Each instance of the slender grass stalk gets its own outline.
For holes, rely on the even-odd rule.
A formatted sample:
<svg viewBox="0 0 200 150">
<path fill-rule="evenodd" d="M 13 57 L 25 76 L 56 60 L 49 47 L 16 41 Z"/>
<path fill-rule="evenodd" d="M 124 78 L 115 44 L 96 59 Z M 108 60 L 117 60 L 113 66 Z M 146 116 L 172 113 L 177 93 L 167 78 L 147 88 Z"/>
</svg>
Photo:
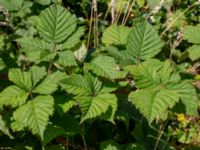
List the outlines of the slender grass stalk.
<svg viewBox="0 0 200 150">
<path fill-rule="evenodd" d="M 98 48 L 98 11 L 97 4 L 97 0 L 93 0 L 93 4 L 94 8 L 93 6 L 94 16 L 94 48 Z"/>
<path fill-rule="evenodd" d="M 159 11 L 162 7 L 165 1 L 166 0 L 161 0 L 159 4 L 156 6 L 155 7 L 148 15 L 145 20 L 146 21 L 150 16 L 154 15 L 159 12 Z"/>
<path fill-rule="evenodd" d="M 132 10 L 133 6 L 135 3 L 135 1 L 133 0 L 128 11 L 128 13 L 125 19 L 123 24 L 125 25 Z"/>
<path fill-rule="evenodd" d="M 109 2 L 108 7 L 105 14 L 104 19 L 105 21 L 111 8 L 111 4 Z"/>
<path fill-rule="evenodd" d="M 116 17 L 115 19 L 116 15 L 115 13 L 116 11 L 116 0 L 111 0 L 111 12 L 112 20 L 112 24 L 116 23 L 115 22 L 115 21 Z"/>
<path fill-rule="evenodd" d="M 85 138 L 85 131 L 84 127 L 85 129 L 84 122 L 82 128 L 83 128 L 82 131 L 81 135 L 83 142 L 84 146 L 84 150 L 85 150 L 89 149 L 87 148 L 87 144 Z"/>
<path fill-rule="evenodd" d="M 179 45 L 183 38 L 183 36 L 182 32 L 183 28 L 181 28 L 180 31 L 179 31 L 175 41 L 173 42 L 172 47 L 170 53 L 169 59 L 172 60 L 173 50 L 174 52 L 175 48 Z"/>
<path fill-rule="evenodd" d="M 157 147 L 160 140 L 164 132 L 164 130 L 168 122 L 167 120 L 166 122 L 161 124 L 159 130 L 158 135 L 154 149 L 155 150 L 157 150 Z"/>
<path fill-rule="evenodd" d="M 90 21 L 89 26 L 89 30 L 87 42 L 87 50 L 89 48 L 91 35 L 92 28 L 93 18 L 93 7 L 94 7 L 92 2 L 91 15 L 90 13 L 90 18 L 89 23 Z"/>
<path fill-rule="evenodd" d="M 191 5 L 186 9 L 172 21 L 167 27 L 161 34 L 162 37 L 174 24 L 174 22 L 175 24 L 177 20 L 181 17 L 188 11 L 193 7 L 196 5 L 199 5 L 200 3 L 198 1 L 196 2 Z"/>
<path fill-rule="evenodd" d="M 122 24 L 124 24 L 126 18 L 126 14 L 127 15 L 130 4 L 130 0 L 129 0 L 126 7 L 122 21 Z"/>
<path fill-rule="evenodd" d="M 124 8 L 125 2 L 124 2 L 121 0 L 120 2 L 120 6 L 122 5 L 122 7 L 121 6 L 119 10 L 118 12 L 117 10 L 116 17 L 115 24 L 118 24 L 119 20 Z M 123 2 L 124 3 L 122 3 L 122 2 Z"/>
</svg>

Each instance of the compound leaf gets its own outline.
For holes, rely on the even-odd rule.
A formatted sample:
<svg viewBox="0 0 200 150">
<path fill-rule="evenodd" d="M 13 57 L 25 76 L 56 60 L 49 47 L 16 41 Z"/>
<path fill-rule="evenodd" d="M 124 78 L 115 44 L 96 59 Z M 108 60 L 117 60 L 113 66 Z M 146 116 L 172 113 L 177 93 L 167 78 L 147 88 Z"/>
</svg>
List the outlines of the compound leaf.
<svg viewBox="0 0 200 150">
<path fill-rule="evenodd" d="M 198 60 L 200 57 L 200 45 L 194 45 L 190 47 L 187 49 L 187 51 L 189 54 L 189 58 L 193 61 Z"/>
<path fill-rule="evenodd" d="M 199 44 L 200 44 L 200 35 L 199 37 L 200 33 L 200 25 L 195 26 L 187 25 L 189 26 L 185 26 L 183 29 L 183 38 L 188 41 L 192 43 Z"/>
<path fill-rule="evenodd" d="M 0 93 L 0 105 L 4 105 L 8 106 L 15 107 L 19 106 L 25 103 L 28 97 L 29 93 L 20 88 L 16 86 L 10 86 L 6 88 Z"/>
<path fill-rule="evenodd" d="M 156 55 L 160 52 L 163 45 L 163 43 L 160 38 L 155 28 L 147 22 L 143 23 L 145 24 L 136 25 L 138 26 L 133 27 L 129 34 L 127 41 L 127 49 L 130 55 L 131 55 L 137 59 L 145 60 L 153 57 Z"/>
<path fill-rule="evenodd" d="M 45 67 L 41 67 L 33 66 L 30 71 L 31 72 L 31 76 L 33 84 L 33 87 L 35 87 L 37 83 L 47 75 L 47 73 Z"/>
<path fill-rule="evenodd" d="M 111 101 L 116 101 L 116 96 L 112 94 L 107 93 L 105 94 L 101 94 L 94 97 L 90 96 L 80 97 L 79 99 L 80 105 L 82 112 L 82 117 L 81 122 L 85 121 L 87 119 L 91 119 L 101 115 L 101 114 L 106 113 L 106 112 L 112 104 Z"/>
<path fill-rule="evenodd" d="M 91 92 L 91 90 L 88 84 L 87 83 L 87 82 L 83 76 L 78 74 L 74 74 L 68 78 L 61 81 L 60 83 L 61 87 L 67 91 L 69 93 L 76 95 L 89 95 Z"/>
<path fill-rule="evenodd" d="M 120 25 L 121 26 L 114 25 L 112 25 L 107 28 L 106 29 L 103 34 L 102 41 L 104 44 L 109 45 L 113 44 L 116 45 L 121 45 L 126 44 L 127 37 L 130 31 L 130 29 L 131 28 L 127 27 Z"/>
<path fill-rule="evenodd" d="M 52 97 L 50 96 L 38 96 L 32 101 L 30 101 L 17 109 L 13 114 L 13 119 L 14 117 L 15 122 L 13 122 L 13 127 L 15 127 L 14 130 L 21 130 L 21 127 L 21 126 L 26 127 L 27 127 L 31 130 L 33 134 L 38 134 L 43 141 L 43 134 L 45 130 L 49 120 L 49 115 L 50 117 L 53 113 L 54 109 L 54 101 Z M 16 125 L 17 124 L 21 125 L 20 126 L 18 129 Z"/>
<path fill-rule="evenodd" d="M 22 47 L 22 51 L 25 52 L 26 56 L 29 60 L 34 62 L 39 61 L 41 60 L 39 59 L 44 59 L 44 53 L 47 54 L 45 53 L 50 53 L 51 46 L 47 43 L 44 40 L 31 37 L 26 37 L 18 39 L 17 40 L 17 41 L 20 45 Z"/>
<path fill-rule="evenodd" d="M 6 135 L 8 135 L 12 140 L 13 138 L 13 136 L 9 133 L 9 129 L 7 128 L 5 123 L 1 115 L 0 116 L 0 131 L 1 131 Z"/>
<path fill-rule="evenodd" d="M 166 87 L 169 89 L 173 90 L 177 92 L 180 98 L 182 103 L 183 103 L 186 109 L 185 112 L 186 114 L 196 116 L 194 115 L 198 115 L 198 99 L 197 95 L 196 90 L 192 84 L 187 82 L 188 81 L 184 81 L 178 84 L 172 84 Z"/>
<path fill-rule="evenodd" d="M 9 72 L 9 80 L 13 82 L 17 85 L 23 89 L 27 91 L 30 91 L 32 88 L 32 84 L 31 73 L 29 72 L 19 70 L 21 69 L 16 68 L 14 69 L 10 69 Z"/>
<path fill-rule="evenodd" d="M 66 51 L 58 52 L 58 60 L 57 58 L 56 63 L 63 67 L 66 67 L 77 66 L 76 58 L 75 57 L 73 53 L 74 52 L 67 50 L 69 51 Z"/>
<path fill-rule="evenodd" d="M 58 5 L 54 4 L 42 11 L 39 17 L 40 19 L 38 26 L 39 33 L 44 40 L 51 43 L 60 43 L 64 41 L 66 39 L 74 32 L 76 28 L 77 20 L 75 16 L 74 16 L 68 11 L 63 7 Z"/>
<path fill-rule="evenodd" d="M 148 89 L 145 89 L 130 93 L 129 98 L 134 105 L 139 109 L 141 113 L 145 116 L 149 123 L 150 123 L 157 117 L 158 117 L 169 108 L 172 108 L 175 104 L 175 103 L 179 101 L 179 96 L 175 91 L 171 90 L 163 89 L 159 90 L 153 89 L 152 90 Z"/>
<path fill-rule="evenodd" d="M 96 57 L 88 66 L 89 71 L 90 70 L 97 75 L 100 76 L 110 79 L 116 79 L 117 77 L 118 72 L 117 69 L 117 64 L 115 62 L 114 58 L 107 56 L 100 56 Z"/>
<path fill-rule="evenodd" d="M 67 40 L 66 40 L 61 44 L 59 44 L 59 48 L 57 49 L 61 50 L 65 50 L 65 49 L 69 50 L 74 47 L 74 46 L 80 42 L 80 37 L 84 34 L 85 30 L 83 27 L 78 28 Z"/>
<path fill-rule="evenodd" d="M 36 87 L 33 91 L 35 93 L 46 94 L 50 94 L 56 91 L 58 86 L 59 81 L 63 79 L 65 76 L 65 74 L 57 71 L 58 72 L 55 72 L 51 74 L 47 75 L 47 77 L 37 86 Z"/>
</svg>

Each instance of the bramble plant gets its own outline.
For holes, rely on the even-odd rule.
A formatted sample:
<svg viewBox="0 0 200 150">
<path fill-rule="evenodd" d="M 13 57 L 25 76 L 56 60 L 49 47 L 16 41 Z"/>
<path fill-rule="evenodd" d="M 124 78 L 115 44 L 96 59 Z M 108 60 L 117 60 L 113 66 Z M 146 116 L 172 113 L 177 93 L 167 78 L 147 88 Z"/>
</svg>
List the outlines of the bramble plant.
<svg viewBox="0 0 200 150">
<path fill-rule="evenodd" d="M 91 35 L 92 26 L 88 27 L 81 16 L 87 14 L 87 7 L 90 5 L 94 7 L 94 16 L 95 17 L 95 7 L 87 0 L 80 2 L 79 6 L 81 10 L 67 8 L 78 4 L 72 1 L 68 2 L 45 0 L 40 1 L 10 0 L 2 0 L 0 10 L 2 14 L 1 18 L 0 51 L 0 126 L 1 136 L 0 147 L 8 149 L 85 149 L 117 149 L 137 150 L 150 149 L 158 150 L 179 149 L 182 145 L 187 149 L 194 149 L 200 147 L 199 111 L 199 77 L 198 73 L 200 54 L 200 23 L 190 16 L 185 15 L 186 11 L 177 9 L 170 0 L 169 2 L 136 0 L 137 10 L 132 10 L 133 5 L 126 1 L 117 1 L 111 12 L 112 20 L 112 25 L 102 19 L 94 18 L 94 36 Z M 172 6 L 177 11 L 170 16 L 171 22 L 162 23 L 164 9 L 169 11 Z M 120 2 L 128 5 L 130 10 L 125 13 L 124 17 L 120 17 L 121 13 Z M 191 1 L 192 5 L 188 10 L 194 7 L 199 8 L 199 3 Z M 137 15 L 141 9 L 143 16 L 139 16 L 131 20 L 130 16 Z M 101 0 L 99 3 L 107 5 L 108 1 Z M 151 11 L 147 13 L 147 5 Z M 191 25 L 186 25 L 188 20 Z M 185 2 L 179 2 L 184 6 Z M 89 24 L 93 22 L 91 17 Z M 119 24 L 121 18 L 123 23 Z M 100 12 L 106 10 L 100 9 Z M 181 31 L 177 31 L 180 27 Z"/>
</svg>

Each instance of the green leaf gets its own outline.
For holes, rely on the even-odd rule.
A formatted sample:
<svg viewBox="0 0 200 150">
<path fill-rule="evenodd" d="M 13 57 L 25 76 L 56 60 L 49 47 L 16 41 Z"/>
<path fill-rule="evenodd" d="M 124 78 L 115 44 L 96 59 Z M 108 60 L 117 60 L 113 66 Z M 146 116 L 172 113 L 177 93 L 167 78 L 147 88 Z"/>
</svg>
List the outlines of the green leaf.
<svg viewBox="0 0 200 150">
<path fill-rule="evenodd" d="M 77 105 L 77 102 L 73 99 L 65 99 L 67 100 L 63 103 L 65 104 L 58 104 L 58 105 L 62 110 L 62 112 L 67 113 L 70 109 L 76 105 Z"/>
<path fill-rule="evenodd" d="M 4 47 L 5 41 L 5 35 L 0 34 L 0 50 L 1 52 Z M 1 2 L 0 1 L 0 3 L 1 3 Z"/>
<path fill-rule="evenodd" d="M 109 108 L 108 109 L 105 113 L 100 116 L 101 119 L 109 121 L 114 124 L 115 124 L 114 118 L 115 120 L 115 114 L 117 110 L 118 105 L 116 97 L 115 99 L 112 99 L 108 100 L 110 104 Z"/>
<path fill-rule="evenodd" d="M 2 59 L 0 57 L 0 70 L 3 70 L 6 66 Z"/>
<path fill-rule="evenodd" d="M 197 26 L 193 26 L 189 25 L 184 27 L 183 30 L 183 38 L 188 41 L 195 44 L 200 44 L 200 35 L 199 37 L 200 33 L 200 25 L 198 24 Z"/>
<path fill-rule="evenodd" d="M 20 45 L 22 47 L 22 51 L 25 52 L 26 55 L 29 60 L 34 62 L 36 61 L 40 61 L 40 59 L 44 59 L 44 54 L 50 53 L 51 46 L 47 43 L 44 41 L 43 40 L 31 37 L 25 37 L 23 38 L 17 39 L 17 41 Z"/>
<path fill-rule="evenodd" d="M 112 101 L 117 101 L 117 99 L 115 95 L 106 93 L 108 94 L 101 94 L 94 97 L 88 96 L 83 97 L 79 97 L 80 107 L 81 107 L 82 115 L 81 123 L 88 119 L 91 119 L 99 116 L 106 112 L 112 104 Z"/>
<path fill-rule="evenodd" d="M 88 69 L 90 70 L 97 75 L 100 76 L 110 79 L 116 79 L 117 77 L 117 64 L 115 62 L 114 58 L 107 56 L 99 56 L 94 59 L 93 60 L 89 65 L 88 63 Z"/>
<path fill-rule="evenodd" d="M 55 72 L 51 74 L 47 75 L 47 77 L 37 86 L 36 87 L 32 92 L 42 94 L 51 94 L 57 90 L 58 85 L 59 81 L 65 78 L 65 74 L 57 71 L 58 72 Z"/>
<path fill-rule="evenodd" d="M 195 116 L 198 115 L 198 99 L 197 95 L 196 90 L 192 84 L 187 82 L 188 81 L 184 81 L 179 84 L 175 84 L 167 86 L 168 89 L 172 90 L 177 92 L 180 98 L 186 109 L 185 112 L 186 114 Z"/>
<path fill-rule="evenodd" d="M 23 71 L 23 73 L 20 69 L 16 68 L 17 69 L 11 69 L 9 70 L 9 74 L 8 76 L 10 81 L 14 82 L 14 83 L 23 89 L 27 91 L 30 91 L 32 88 L 32 84 L 31 73 L 29 72 Z"/>
<path fill-rule="evenodd" d="M 145 4 L 145 0 L 136 0 L 136 2 L 139 7 L 143 7 Z"/>
<path fill-rule="evenodd" d="M 130 73 L 133 75 L 136 87 L 140 89 L 143 88 L 143 89 L 146 88 L 151 88 L 155 87 L 160 84 L 160 82 L 159 75 L 155 67 L 148 65 L 142 64 L 138 66 L 132 66 L 130 69 Z"/>
<path fill-rule="evenodd" d="M 159 71 L 160 78 L 160 82 L 163 84 L 167 84 L 168 83 L 172 81 L 170 80 L 174 79 L 170 77 L 172 77 L 172 74 L 173 70 L 169 61 L 165 61 L 162 67 Z M 178 80 L 179 82 L 179 79 Z"/>
<path fill-rule="evenodd" d="M 21 9 L 22 5 L 24 2 L 24 0 L 2 0 L 2 2 L 0 2 L 1 3 L 2 3 L 5 8 L 9 11 L 16 11 Z"/>
<path fill-rule="evenodd" d="M 127 49 L 130 55 L 136 58 L 137 59 L 145 60 L 153 57 L 159 53 L 160 52 L 163 45 L 163 43 L 160 38 L 156 30 L 152 25 L 147 22 L 143 23 L 145 24 L 135 25 L 137 26 L 133 27 L 128 37 L 127 42 Z"/>
<path fill-rule="evenodd" d="M 133 60 L 132 61 L 133 63 L 134 65 L 134 60 L 131 59 L 133 59 L 133 57 L 131 57 L 127 50 L 120 50 L 116 47 L 112 46 L 108 46 L 110 47 L 106 47 L 106 49 L 109 53 L 110 54 L 116 58 L 120 60 Z"/>
<path fill-rule="evenodd" d="M 85 30 L 83 27 L 79 27 L 70 37 L 61 44 L 59 44 L 58 50 L 65 50 L 65 49 L 69 50 L 75 46 L 80 42 L 80 37 L 84 34 Z"/>
<path fill-rule="evenodd" d="M 102 87 L 102 82 L 96 77 L 95 77 L 89 73 L 86 73 L 85 75 L 85 79 L 87 83 L 91 90 L 91 94 L 90 92 L 91 95 L 96 95 L 101 91 Z"/>
<path fill-rule="evenodd" d="M 27 127 L 31 130 L 33 134 L 38 134 L 43 141 L 43 135 L 49 120 L 49 115 L 50 117 L 53 113 L 54 109 L 54 101 L 52 97 L 50 96 L 38 96 L 32 101 L 30 101 L 17 109 L 13 114 L 13 117 L 15 121 L 14 123 L 20 124 L 24 126 L 22 127 Z M 18 128 L 13 129 L 16 130 L 18 130 Z M 21 130 L 20 126 L 19 129 L 20 130 Z M 17 127 L 16 125 L 15 127 Z"/>
<path fill-rule="evenodd" d="M 38 26 L 39 33 L 44 40 L 48 42 L 59 43 L 63 42 L 66 39 L 75 31 L 77 22 L 76 18 L 68 11 L 63 7 L 58 5 L 56 5 L 54 4 L 42 11 L 40 15 L 40 22 L 38 22 Z"/>
<path fill-rule="evenodd" d="M 68 92 L 68 93 L 76 95 L 89 95 L 91 92 L 91 90 L 85 78 L 81 75 L 77 74 L 74 74 L 68 78 L 61 81 L 60 82 L 60 86 Z"/>
<path fill-rule="evenodd" d="M 127 27 L 120 25 L 121 26 L 113 25 L 112 25 L 107 28 L 106 29 L 103 34 L 102 41 L 105 45 L 113 45 L 111 44 L 118 45 L 122 45 L 126 44 L 128 33 L 129 35 L 130 29 L 131 28 Z"/>
<path fill-rule="evenodd" d="M 136 106 L 145 117 L 148 121 L 150 123 L 156 118 L 160 116 L 163 112 L 167 111 L 168 108 L 172 108 L 175 104 L 175 103 L 179 101 L 179 96 L 176 92 L 172 90 L 162 89 L 153 89 L 155 90 L 147 89 L 143 89 L 145 90 L 140 90 L 135 92 L 131 92 L 129 96 L 129 98 L 134 105 Z"/>
<path fill-rule="evenodd" d="M 64 129 L 60 127 L 55 125 L 49 124 L 46 129 L 44 133 L 44 138 L 43 142 L 45 145 L 52 141 L 53 139 L 57 137 L 65 134 L 65 130 Z"/>
<path fill-rule="evenodd" d="M 126 150 L 145 150 L 145 148 L 141 145 L 137 143 L 138 144 L 133 143 L 132 144 L 128 144 L 126 147 Z"/>
<path fill-rule="evenodd" d="M 74 74 L 68 78 L 61 81 L 60 83 L 61 87 L 67 91 L 68 93 L 80 96 L 83 95 L 94 95 L 98 93 L 101 90 L 102 84 L 98 79 L 89 74 L 87 74 L 84 76 L 76 74 Z"/>
<path fill-rule="evenodd" d="M 9 133 L 9 129 L 7 128 L 5 123 L 1 115 L 0 116 L 0 131 L 1 131 L 6 135 L 8 135 L 10 139 L 13 139 L 13 136 Z"/>
<path fill-rule="evenodd" d="M 30 71 L 31 72 L 31 76 L 33 84 L 33 87 L 35 87 L 39 81 L 43 79 L 47 74 L 46 69 L 45 67 L 41 67 L 33 66 Z"/>
<path fill-rule="evenodd" d="M 68 50 L 69 51 L 58 52 L 58 60 L 57 58 L 56 63 L 63 67 L 66 67 L 77 66 L 77 63 L 74 55 L 73 52 Z"/>
<path fill-rule="evenodd" d="M 198 60 L 200 57 L 200 45 L 194 45 L 190 47 L 187 49 L 187 51 L 189 54 L 189 58 L 193 61 Z"/>
<path fill-rule="evenodd" d="M 1 107 L 3 105 L 14 107 L 15 107 L 19 106 L 25 103 L 28 97 L 29 93 L 20 88 L 16 86 L 10 86 L 6 88 L 0 93 L 0 103 Z"/>
<path fill-rule="evenodd" d="M 142 63 L 137 66 L 129 66 L 125 69 L 133 75 L 136 87 L 140 89 L 151 88 L 153 88 L 161 85 L 166 85 L 172 83 L 177 83 L 180 81 L 180 77 L 178 74 L 174 73 L 173 74 L 173 70 L 169 61 L 161 62 L 159 60 L 153 59 L 149 59 L 149 60 Z"/>
<path fill-rule="evenodd" d="M 51 2 L 51 0 L 36 0 L 34 1 L 42 5 L 49 5 Z"/>
<path fill-rule="evenodd" d="M 101 143 L 101 150 L 120 150 L 120 149 L 119 145 L 114 141 L 112 140 L 108 140 Z"/>
</svg>

